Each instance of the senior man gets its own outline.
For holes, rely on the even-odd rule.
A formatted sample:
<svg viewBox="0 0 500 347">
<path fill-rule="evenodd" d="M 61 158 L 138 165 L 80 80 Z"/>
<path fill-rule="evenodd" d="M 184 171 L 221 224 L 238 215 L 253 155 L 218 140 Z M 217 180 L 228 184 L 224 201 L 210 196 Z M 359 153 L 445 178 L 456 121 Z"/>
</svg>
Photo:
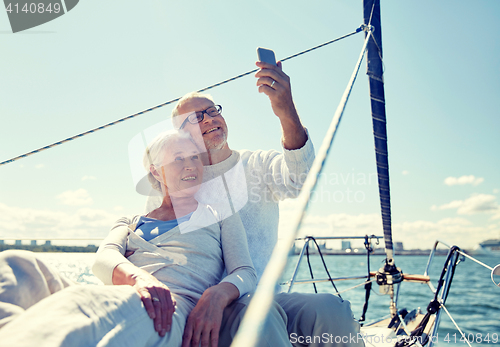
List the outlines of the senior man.
<svg viewBox="0 0 500 347">
<path fill-rule="evenodd" d="M 190 132 L 200 147 L 205 147 L 204 164 L 204 182 L 197 196 L 198 202 L 223 206 L 235 213 L 239 213 L 247 233 L 249 251 L 259 279 L 264 271 L 277 240 L 279 216 L 279 200 L 298 196 L 303 183 L 314 159 L 314 149 L 306 130 L 302 124 L 292 99 L 290 79 L 282 70 L 281 61 L 276 66 L 261 62 L 256 62 L 260 69 L 256 74 L 258 91 L 269 97 L 273 111 L 281 122 L 283 153 L 272 150 L 244 151 L 231 150 L 227 142 L 228 128 L 221 113 L 222 109 L 208 94 L 189 93 L 179 101 L 172 113 L 172 121 L 175 127 Z M 359 325 L 353 318 L 350 303 L 330 294 L 280 293 L 274 297 L 286 314 L 287 336 L 281 336 L 296 346 L 364 346 L 363 341 L 358 339 Z M 222 321 L 214 321 L 215 326 L 220 324 L 220 336 L 219 345 L 230 345 L 249 302 L 248 298 L 243 298 L 224 309 Z M 186 341 L 190 341 L 200 322 L 220 320 L 219 316 L 193 312 L 188 319 L 185 332 Z M 153 197 L 148 200 L 147 212 L 158 206 L 161 200 Z M 204 313 L 218 311 L 216 307 Z M 276 329 L 277 335 L 281 329 Z"/>
</svg>

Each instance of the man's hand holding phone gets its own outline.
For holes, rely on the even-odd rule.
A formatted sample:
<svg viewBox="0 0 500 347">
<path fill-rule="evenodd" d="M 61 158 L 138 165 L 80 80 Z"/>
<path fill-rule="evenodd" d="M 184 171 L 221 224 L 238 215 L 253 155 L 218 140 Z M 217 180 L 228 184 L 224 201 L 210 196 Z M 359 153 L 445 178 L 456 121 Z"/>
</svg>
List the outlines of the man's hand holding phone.
<svg viewBox="0 0 500 347">
<path fill-rule="evenodd" d="M 254 76 L 258 78 L 257 81 L 258 91 L 267 95 L 270 99 L 274 113 L 280 118 L 290 116 L 290 114 L 297 114 L 292 99 L 290 82 L 290 78 L 282 71 L 282 65 L 280 61 L 276 63 L 274 51 L 260 47 L 256 49 L 259 61 L 255 63 L 260 69 Z"/>
<path fill-rule="evenodd" d="M 292 98 L 290 79 L 282 70 L 282 65 L 279 60 L 276 64 L 274 51 L 262 48 L 257 48 L 258 60 L 255 65 L 261 69 L 255 74 L 259 93 L 264 93 L 269 97 L 273 111 L 280 120 L 283 132 L 283 146 L 287 149 L 291 150 L 301 148 L 307 140 L 307 135 L 301 123 Z"/>
</svg>

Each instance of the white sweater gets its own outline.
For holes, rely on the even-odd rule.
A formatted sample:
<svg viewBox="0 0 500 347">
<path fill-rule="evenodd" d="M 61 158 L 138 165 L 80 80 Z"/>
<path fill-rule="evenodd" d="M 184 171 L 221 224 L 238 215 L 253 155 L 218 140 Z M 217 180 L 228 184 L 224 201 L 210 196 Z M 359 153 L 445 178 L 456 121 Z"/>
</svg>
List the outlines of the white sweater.
<svg viewBox="0 0 500 347">
<path fill-rule="evenodd" d="M 312 143 L 309 138 L 302 148 L 295 150 L 289 150 L 283 149 L 283 153 L 274 150 L 264 151 L 251 151 L 247 150 L 233 151 L 229 158 L 219 163 L 204 167 L 204 182 L 195 197 L 199 202 L 213 206 L 224 215 L 229 215 L 238 211 L 246 231 L 250 255 L 259 280 L 262 275 L 277 241 L 279 218 L 279 201 L 284 199 L 297 197 L 313 162 L 315 155 Z M 161 205 L 161 197 L 150 197 L 146 207 L 147 213 Z"/>
</svg>

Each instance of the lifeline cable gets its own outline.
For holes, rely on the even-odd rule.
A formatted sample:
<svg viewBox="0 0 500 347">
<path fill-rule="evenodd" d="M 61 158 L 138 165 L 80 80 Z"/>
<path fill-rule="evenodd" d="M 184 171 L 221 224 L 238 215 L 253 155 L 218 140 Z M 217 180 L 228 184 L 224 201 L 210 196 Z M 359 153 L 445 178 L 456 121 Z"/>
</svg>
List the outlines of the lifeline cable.
<svg viewBox="0 0 500 347">
<path fill-rule="evenodd" d="M 394 347 L 410 347 L 418 340 L 415 338 L 421 338 L 428 323 L 431 315 L 437 313 L 441 307 L 443 307 L 446 302 L 454 275 L 456 267 L 459 261 L 458 255 L 461 248 L 453 245 L 450 249 L 443 267 L 433 299 L 429 304 L 427 308 L 427 312 L 418 325 L 411 333 L 411 335 L 399 340 Z M 445 276 L 449 270 L 450 274 L 448 285 L 444 287 L 445 280 Z M 427 334 L 421 344 L 424 345 L 428 343 L 428 336 Z M 442 289 L 441 298 L 438 297 L 441 291 Z"/>
<path fill-rule="evenodd" d="M 181 97 L 179 97 L 137 113 L 133 114 L 112 122 L 108 123 L 104 125 L 65 139 L 51 144 L 37 149 L 2 162 L 0 162 L 0 166 L 7 164 L 54 147 L 73 140 L 117 124 L 129 119 L 131 119 L 154 110 L 173 103 L 181 99 Z M 360 25 L 355 31 L 322 44 L 282 59 L 281 61 L 285 61 L 312 51 L 343 39 L 363 31 L 364 25 Z M 200 93 L 222 85 L 258 71 L 258 68 L 228 79 L 201 89 L 196 92 Z"/>
<path fill-rule="evenodd" d="M 287 234 L 283 240 L 281 247 L 275 247 L 268 265 L 265 269 L 258 286 L 250 303 L 231 346 L 236 347 L 248 347 L 257 345 L 257 338 L 271 306 L 273 301 L 275 289 L 279 281 L 287 262 L 288 251 L 292 248 L 306 212 L 312 192 L 316 186 L 319 176 L 324 166 L 340 121 L 344 111 L 354 83 L 360 68 L 362 60 L 365 54 L 368 41 L 369 35 L 365 39 L 362 49 L 354 70 L 331 122 L 322 144 L 315 159 L 297 200 L 299 204 L 299 212 L 293 222 L 293 227 L 291 232 Z M 371 31 L 371 26 L 364 25 L 362 30 Z"/>
<path fill-rule="evenodd" d="M 312 279 L 314 279 L 312 268 L 310 263 L 308 247 L 309 247 L 309 240 L 312 240 L 316 246 L 325 271 L 328 275 L 329 281 L 332 285 L 340 299 L 342 300 L 342 297 L 341 297 L 339 292 L 335 285 L 334 281 L 331 276 L 327 266 L 320 248 L 316 240 L 313 236 L 308 236 L 307 247 L 306 249 L 307 253 L 307 260 L 310 272 L 311 278 Z M 314 290 L 315 288 L 315 293 L 317 293 L 317 291 L 315 283 L 313 281 Z"/>
<path fill-rule="evenodd" d="M 371 240 L 371 236 L 369 241 L 368 235 L 365 235 L 365 239 L 364 244 L 365 248 L 367 251 L 367 279 L 368 283 L 365 284 L 365 303 L 364 303 L 361 316 L 358 322 L 359 322 L 362 327 L 365 320 L 366 312 L 367 312 L 370 295 L 372 287 L 372 283 L 370 280 L 371 276 L 370 271 L 370 254 L 373 250 L 373 249 L 370 244 Z M 378 243 L 378 238 L 377 240 L 377 245 Z"/>
<path fill-rule="evenodd" d="M 312 279 L 314 279 L 313 271 L 311 265 L 309 255 L 309 240 L 307 241 L 306 250 L 306 257 L 309 270 L 311 278 Z M 316 284 L 317 283 L 313 282 L 312 283 L 314 290 L 314 292 L 317 293 L 317 289 Z"/>
</svg>

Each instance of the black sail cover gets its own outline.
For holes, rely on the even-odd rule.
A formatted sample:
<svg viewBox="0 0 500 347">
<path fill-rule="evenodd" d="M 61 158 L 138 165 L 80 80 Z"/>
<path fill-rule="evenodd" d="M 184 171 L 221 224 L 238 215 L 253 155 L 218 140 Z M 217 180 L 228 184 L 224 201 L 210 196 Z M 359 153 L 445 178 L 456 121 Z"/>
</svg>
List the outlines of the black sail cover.
<svg viewBox="0 0 500 347">
<path fill-rule="evenodd" d="M 394 260 L 392 236 L 391 210 L 390 197 L 389 173 L 385 102 L 383 74 L 382 49 L 382 36 L 380 10 L 380 0 L 363 0 L 364 12 L 364 24 L 373 26 L 375 29 L 368 43 L 367 50 L 367 74 L 369 78 L 369 87 L 371 104 L 373 128 L 379 189 L 385 246 L 388 265 L 394 265 Z"/>
</svg>

